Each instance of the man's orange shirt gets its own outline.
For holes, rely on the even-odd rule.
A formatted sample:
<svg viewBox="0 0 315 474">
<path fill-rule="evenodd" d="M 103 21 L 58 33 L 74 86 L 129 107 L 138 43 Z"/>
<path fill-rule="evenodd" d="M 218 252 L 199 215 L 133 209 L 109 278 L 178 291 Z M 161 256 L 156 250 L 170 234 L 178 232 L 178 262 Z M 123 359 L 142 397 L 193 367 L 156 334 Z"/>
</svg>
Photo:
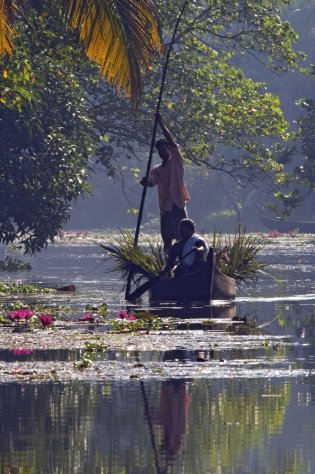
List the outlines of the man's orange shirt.
<svg viewBox="0 0 315 474">
<path fill-rule="evenodd" d="M 184 160 L 178 146 L 169 146 L 171 156 L 168 160 L 165 166 L 161 164 L 152 169 L 149 176 L 149 181 L 153 186 L 158 185 L 159 206 L 161 215 L 168 211 L 171 211 L 174 204 L 182 210 L 190 199 L 190 197 L 185 184 L 184 177 Z"/>
</svg>

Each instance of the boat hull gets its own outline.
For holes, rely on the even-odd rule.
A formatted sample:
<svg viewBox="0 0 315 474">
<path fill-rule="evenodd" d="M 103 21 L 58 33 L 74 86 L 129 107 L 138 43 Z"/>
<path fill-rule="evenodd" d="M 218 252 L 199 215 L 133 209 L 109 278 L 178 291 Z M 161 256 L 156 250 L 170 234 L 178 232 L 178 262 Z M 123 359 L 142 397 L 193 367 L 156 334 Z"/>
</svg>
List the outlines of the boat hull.
<svg viewBox="0 0 315 474">
<path fill-rule="evenodd" d="M 235 298 L 236 292 L 235 280 L 221 273 L 217 268 L 213 266 L 212 261 L 208 261 L 203 270 L 193 274 L 175 278 L 164 278 L 154 284 L 150 290 L 150 300 L 153 302 L 169 301 L 176 302 L 204 302 L 208 304 L 213 300 L 231 300 Z"/>
</svg>

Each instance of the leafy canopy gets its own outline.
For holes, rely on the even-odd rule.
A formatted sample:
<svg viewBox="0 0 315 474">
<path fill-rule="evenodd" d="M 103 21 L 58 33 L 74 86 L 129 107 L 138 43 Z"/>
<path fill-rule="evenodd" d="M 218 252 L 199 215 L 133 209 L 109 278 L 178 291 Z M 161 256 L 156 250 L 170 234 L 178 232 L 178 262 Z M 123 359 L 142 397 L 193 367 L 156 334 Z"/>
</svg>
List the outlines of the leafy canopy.
<svg viewBox="0 0 315 474">
<path fill-rule="evenodd" d="M 77 32 L 79 39 L 84 45 L 86 54 L 89 59 L 99 65 L 101 73 L 109 82 L 132 99 L 134 105 L 138 105 L 142 84 L 142 76 L 144 71 L 149 69 L 152 57 L 157 52 L 161 52 L 161 40 L 159 24 L 159 16 L 153 0 L 54 0 L 46 3 L 47 15 L 62 15 L 66 25 Z M 25 22 L 27 15 L 27 10 L 23 0 L 0 0 L 0 55 L 12 52 L 14 39 L 17 34 L 19 24 Z M 31 0 L 27 3 L 40 10 L 43 2 Z M 62 43 L 56 44 L 56 48 L 60 47 Z"/>
<path fill-rule="evenodd" d="M 295 66 L 302 56 L 294 51 L 292 45 L 297 38 L 289 23 L 281 18 L 281 10 L 288 2 L 280 0 L 233 0 L 223 1 L 213 0 L 206 2 L 197 0 L 188 3 L 172 55 L 167 77 L 167 81 L 162 110 L 166 120 L 184 151 L 187 159 L 199 165 L 203 164 L 213 170 L 226 172 L 242 183 L 259 179 L 264 175 L 274 175 L 276 180 L 283 180 L 283 165 L 277 161 L 278 147 L 274 142 L 287 139 L 287 124 L 281 111 L 279 98 L 267 91 L 265 84 L 256 82 L 245 76 L 242 70 L 245 61 L 254 56 L 259 61 L 265 61 L 268 67 L 282 71 Z M 114 160 L 143 156 L 150 142 L 153 115 L 160 84 L 161 63 L 157 61 L 145 88 L 145 95 L 139 113 L 135 117 L 126 105 L 104 84 L 93 86 L 89 91 L 91 99 L 91 115 L 97 120 L 101 142 L 98 152 L 98 159 L 110 168 Z M 178 1 L 159 0 L 158 6 L 164 21 L 164 38 L 170 37 L 178 11 Z"/>
<path fill-rule="evenodd" d="M 270 209 L 282 217 L 288 215 L 295 209 L 301 206 L 302 202 L 312 194 L 315 190 L 315 100 L 304 98 L 299 101 L 303 114 L 297 122 L 298 126 L 298 130 L 292 134 L 292 140 L 285 156 L 285 164 L 290 171 L 287 172 L 279 190 L 274 193 L 275 201 L 269 204 Z M 310 77 L 315 77 L 314 66 L 309 72 Z"/>
<path fill-rule="evenodd" d="M 57 15 L 48 17 L 43 9 L 41 14 L 34 10 L 29 13 L 30 27 L 26 27 L 23 33 L 16 41 L 15 47 L 11 55 L 2 58 L 0 78 L 0 146 L 2 151 L 0 158 L 0 242 L 7 244 L 17 239 L 22 243 L 26 252 L 32 253 L 47 245 L 48 239 L 52 240 L 69 216 L 69 206 L 71 201 L 87 189 L 86 181 L 89 167 L 89 158 L 93 151 L 93 133 L 92 124 L 88 116 L 86 102 L 80 79 L 90 73 L 84 62 L 80 61 L 81 47 L 75 46 L 72 35 L 64 34 L 64 28 Z M 36 29 L 32 28 L 36 22 Z"/>
</svg>

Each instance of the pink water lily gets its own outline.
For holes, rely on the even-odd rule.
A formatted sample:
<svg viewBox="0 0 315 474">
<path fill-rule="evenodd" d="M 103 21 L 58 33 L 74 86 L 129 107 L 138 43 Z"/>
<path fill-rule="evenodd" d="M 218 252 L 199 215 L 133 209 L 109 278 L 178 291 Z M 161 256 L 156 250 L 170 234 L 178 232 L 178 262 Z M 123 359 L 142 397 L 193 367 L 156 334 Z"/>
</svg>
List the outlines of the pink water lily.
<svg viewBox="0 0 315 474">
<path fill-rule="evenodd" d="M 88 313 L 84 314 L 80 319 L 79 317 L 79 321 L 87 321 L 94 322 L 94 315 L 90 313 Z"/>
<path fill-rule="evenodd" d="M 44 326 L 48 326 L 52 324 L 55 320 L 55 318 L 49 315 L 46 315 L 42 314 L 38 316 L 40 320 L 43 325 Z"/>
<path fill-rule="evenodd" d="M 12 320 L 10 321 L 18 321 L 23 319 L 27 322 L 29 318 L 30 318 L 35 314 L 34 311 L 33 311 L 26 309 L 17 309 L 19 310 L 10 311 L 8 314 L 8 318 Z"/>
<path fill-rule="evenodd" d="M 138 319 L 133 315 L 129 314 L 128 312 L 124 310 L 120 310 L 119 315 L 119 317 L 123 320 L 134 321 Z"/>
<path fill-rule="evenodd" d="M 10 319 L 15 320 L 26 319 L 26 320 L 33 316 L 35 314 L 34 311 L 33 311 L 26 309 L 20 309 L 12 311 L 9 314 Z"/>
</svg>

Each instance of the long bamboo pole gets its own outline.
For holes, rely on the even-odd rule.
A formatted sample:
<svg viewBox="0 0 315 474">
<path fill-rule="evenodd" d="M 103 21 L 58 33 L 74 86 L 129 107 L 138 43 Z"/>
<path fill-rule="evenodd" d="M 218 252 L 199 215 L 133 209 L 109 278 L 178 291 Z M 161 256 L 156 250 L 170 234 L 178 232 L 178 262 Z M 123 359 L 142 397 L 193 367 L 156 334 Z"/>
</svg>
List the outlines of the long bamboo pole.
<svg viewBox="0 0 315 474">
<path fill-rule="evenodd" d="M 172 49 L 180 22 L 185 9 L 188 3 L 188 0 L 185 0 L 181 9 L 178 17 L 176 23 L 169 46 L 165 60 L 162 77 L 159 95 L 156 107 L 156 114 L 160 111 L 160 107 L 163 95 L 167 71 L 168 66 Z M 147 189 L 147 185 L 144 185 L 143 188 L 136 229 L 135 233 L 134 242 L 134 246 L 137 246 L 139 237 L 141 224 L 143 215 L 144 204 L 146 196 Z M 155 142 L 158 121 L 156 115 L 155 119 L 152 134 L 149 156 L 147 166 L 146 173 L 145 177 L 148 178 L 150 173 Z M 133 274 L 134 273 L 130 272 L 129 273 L 126 285 L 125 299 L 128 300 L 130 293 L 131 282 Z"/>
</svg>

